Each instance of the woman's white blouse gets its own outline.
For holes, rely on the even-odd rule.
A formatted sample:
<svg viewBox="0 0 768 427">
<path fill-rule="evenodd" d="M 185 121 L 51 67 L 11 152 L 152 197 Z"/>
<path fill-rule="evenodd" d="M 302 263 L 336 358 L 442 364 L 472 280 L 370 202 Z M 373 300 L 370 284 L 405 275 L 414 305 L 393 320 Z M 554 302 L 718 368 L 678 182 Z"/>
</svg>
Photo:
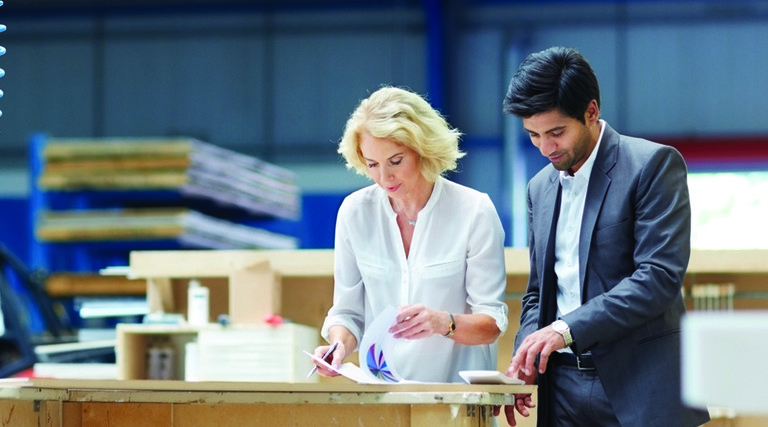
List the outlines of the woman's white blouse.
<svg viewBox="0 0 768 427">
<path fill-rule="evenodd" d="M 504 301 L 506 274 L 504 259 L 504 232 L 495 208 L 487 195 L 440 177 L 436 182 L 430 199 L 418 215 L 408 258 L 406 258 L 394 211 L 384 190 L 375 184 L 359 190 L 346 197 L 338 211 L 335 236 L 334 263 L 334 301 L 320 333 L 327 340 L 330 326 L 343 325 L 356 337 L 359 344 L 366 327 L 387 307 L 421 303 L 430 309 L 458 313 L 483 313 L 492 317 L 503 334 L 507 327 L 507 307 Z M 425 339 L 411 340 L 397 340 L 397 355 L 388 355 L 389 362 L 401 377 L 408 380 L 438 382 L 464 382 L 457 373 L 461 370 L 496 370 L 497 344 L 466 346 L 437 335 Z"/>
</svg>

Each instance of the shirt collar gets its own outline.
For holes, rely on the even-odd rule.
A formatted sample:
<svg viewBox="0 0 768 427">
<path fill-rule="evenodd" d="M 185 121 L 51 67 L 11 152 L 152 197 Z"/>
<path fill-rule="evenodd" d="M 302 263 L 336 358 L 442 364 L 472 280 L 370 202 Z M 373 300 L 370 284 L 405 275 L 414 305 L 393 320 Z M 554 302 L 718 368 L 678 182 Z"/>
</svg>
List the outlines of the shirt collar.
<svg viewBox="0 0 768 427">
<path fill-rule="evenodd" d="M 421 214 L 425 214 L 433 208 L 439 198 L 446 180 L 443 176 L 439 176 L 434 183 L 432 192 L 426 204 L 419 213 Z M 379 190 L 380 198 L 381 203 L 385 205 L 385 210 L 388 210 L 388 214 L 393 217 L 397 215 L 392 206 L 389 200 L 389 197 L 384 190 L 377 186 Z"/>
</svg>

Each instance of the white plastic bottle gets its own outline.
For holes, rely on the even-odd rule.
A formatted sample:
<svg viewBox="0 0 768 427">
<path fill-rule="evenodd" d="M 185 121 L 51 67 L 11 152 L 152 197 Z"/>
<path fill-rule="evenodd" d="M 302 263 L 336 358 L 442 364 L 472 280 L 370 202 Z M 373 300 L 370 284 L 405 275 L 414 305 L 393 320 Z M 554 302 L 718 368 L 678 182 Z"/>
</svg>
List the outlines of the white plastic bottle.
<svg viewBox="0 0 768 427">
<path fill-rule="evenodd" d="M 185 371 L 184 376 L 184 381 L 200 381 L 199 370 L 198 342 L 192 341 L 185 344 L 185 358 L 184 367 Z"/>
<path fill-rule="evenodd" d="M 206 325 L 209 321 L 209 289 L 201 284 L 198 280 L 193 279 L 189 281 L 188 290 L 188 309 L 187 320 L 190 325 L 197 326 Z"/>
<path fill-rule="evenodd" d="M 166 341 L 160 348 L 160 362 L 159 379 L 168 380 L 175 379 L 175 351 L 173 347 L 170 342 Z"/>
<path fill-rule="evenodd" d="M 161 378 L 161 349 L 155 339 L 149 342 L 147 349 L 147 379 L 152 379 L 156 380 Z"/>
</svg>

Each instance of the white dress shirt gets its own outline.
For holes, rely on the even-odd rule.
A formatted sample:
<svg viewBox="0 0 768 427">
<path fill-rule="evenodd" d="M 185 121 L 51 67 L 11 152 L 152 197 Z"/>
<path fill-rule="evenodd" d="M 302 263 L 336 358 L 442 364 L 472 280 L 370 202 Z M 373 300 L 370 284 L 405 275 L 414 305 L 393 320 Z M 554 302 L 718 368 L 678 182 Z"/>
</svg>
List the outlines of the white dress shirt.
<svg viewBox="0 0 768 427">
<path fill-rule="evenodd" d="M 556 232 L 555 261 L 555 271 L 558 283 L 557 304 L 557 319 L 581 306 L 581 289 L 579 269 L 579 253 L 580 231 L 589 179 L 602 138 L 605 127 L 602 120 L 600 120 L 601 129 L 597 144 L 586 161 L 572 177 L 567 171 L 560 171 L 560 183 L 562 187 L 561 203 Z"/>
<path fill-rule="evenodd" d="M 504 259 L 504 232 L 495 208 L 487 195 L 440 177 L 435 183 L 433 191 L 426 205 L 418 214 L 408 257 L 406 258 L 394 211 L 385 192 L 377 185 L 368 186 L 351 194 L 343 201 L 337 216 L 334 257 L 334 303 L 325 320 L 321 333 L 327 340 L 330 326 L 343 325 L 356 337 L 359 344 L 366 328 L 386 307 L 420 303 L 431 309 L 456 313 L 483 313 L 492 317 L 503 334 L 507 326 L 507 307 L 504 301 L 506 274 Z M 386 356 L 401 377 L 408 380 L 438 382 L 464 382 L 457 374 L 461 370 L 496 370 L 497 344 L 466 346 L 437 335 L 423 339 L 397 341 L 395 354 Z"/>
</svg>

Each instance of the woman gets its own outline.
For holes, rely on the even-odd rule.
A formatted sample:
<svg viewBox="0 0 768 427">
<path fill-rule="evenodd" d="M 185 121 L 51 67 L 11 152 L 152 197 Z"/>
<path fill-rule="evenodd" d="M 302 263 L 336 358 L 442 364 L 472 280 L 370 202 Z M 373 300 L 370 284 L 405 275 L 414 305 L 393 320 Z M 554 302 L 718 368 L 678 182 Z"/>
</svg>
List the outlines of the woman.
<svg viewBox="0 0 768 427">
<path fill-rule="evenodd" d="M 437 382 L 461 382 L 458 371 L 496 369 L 496 340 L 507 328 L 507 307 L 503 300 L 506 281 L 503 247 L 504 232 L 494 206 L 487 195 L 442 178 L 443 173 L 456 169 L 458 159 L 464 155 L 458 148 L 459 133 L 419 95 L 396 87 L 383 87 L 364 99 L 348 120 L 338 151 L 347 162 L 347 167 L 371 178 L 375 184 L 354 192 L 343 201 L 337 216 L 334 257 L 334 303 L 325 320 L 321 334 L 331 344 L 338 343 L 338 348 L 326 359 L 337 369 L 345 358 L 356 350 L 366 329 L 380 312 L 391 306 L 398 309 L 396 321 L 389 330 L 397 339 L 396 354 L 388 355 L 389 366 L 396 366 L 397 373 L 406 380 Z M 331 346 L 320 346 L 314 352 L 321 358 Z M 335 376 L 334 372 L 319 365 L 320 375 Z"/>
</svg>

